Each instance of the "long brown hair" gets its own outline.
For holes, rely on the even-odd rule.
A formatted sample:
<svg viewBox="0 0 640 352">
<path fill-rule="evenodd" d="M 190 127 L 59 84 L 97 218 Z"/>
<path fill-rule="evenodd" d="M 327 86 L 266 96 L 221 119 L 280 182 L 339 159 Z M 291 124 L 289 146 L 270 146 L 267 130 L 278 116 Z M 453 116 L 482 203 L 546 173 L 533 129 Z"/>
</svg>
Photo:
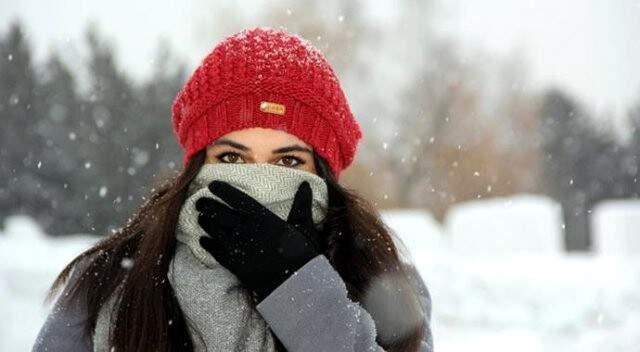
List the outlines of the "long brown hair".
<svg viewBox="0 0 640 352">
<path fill-rule="evenodd" d="M 50 302 L 76 265 L 80 263 L 78 275 L 80 279 L 70 286 L 67 296 L 59 296 L 70 301 L 84 293 L 88 318 L 84 326 L 87 336 L 92 336 L 100 309 L 111 294 L 117 294 L 116 309 L 112 317 L 113 331 L 109 338 L 111 346 L 121 351 L 193 351 L 193 344 L 188 331 L 187 322 L 166 275 L 176 247 L 175 228 L 180 210 L 186 197 L 189 184 L 205 161 L 206 153 L 204 149 L 195 155 L 184 169 L 152 190 L 151 195 L 124 227 L 74 258 L 55 279 L 45 300 Z M 376 322 L 377 342 L 388 351 L 418 351 L 428 321 L 419 301 L 419 294 L 410 282 L 408 269 L 402 264 L 392 237 L 393 233 L 382 221 L 376 209 L 353 191 L 339 184 L 324 159 L 314 153 L 317 172 L 327 183 L 329 192 L 329 208 L 323 227 L 325 241 L 322 251 L 343 278 L 351 299 L 362 304 Z M 392 287 L 382 290 L 373 286 L 387 276 L 393 278 Z M 134 265 L 123 265 L 123 261 L 133 261 Z M 388 318 L 401 316 L 403 321 Z M 284 350 L 278 341 L 278 350 Z"/>
</svg>

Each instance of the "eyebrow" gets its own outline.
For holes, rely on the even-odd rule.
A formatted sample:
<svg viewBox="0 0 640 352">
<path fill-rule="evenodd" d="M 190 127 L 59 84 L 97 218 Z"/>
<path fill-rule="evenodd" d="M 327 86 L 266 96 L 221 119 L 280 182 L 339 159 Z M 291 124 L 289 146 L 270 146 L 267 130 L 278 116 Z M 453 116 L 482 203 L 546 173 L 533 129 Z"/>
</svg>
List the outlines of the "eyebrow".
<svg viewBox="0 0 640 352">
<path fill-rule="evenodd" d="M 286 153 L 292 151 L 298 151 L 310 153 L 314 152 L 310 149 L 296 144 L 288 146 L 282 147 L 272 150 L 272 153 L 277 154 Z M 234 141 L 227 139 L 218 139 L 211 145 L 228 145 L 243 151 L 250 151 L 251 149 L 244 145 Z"/>
</svg>

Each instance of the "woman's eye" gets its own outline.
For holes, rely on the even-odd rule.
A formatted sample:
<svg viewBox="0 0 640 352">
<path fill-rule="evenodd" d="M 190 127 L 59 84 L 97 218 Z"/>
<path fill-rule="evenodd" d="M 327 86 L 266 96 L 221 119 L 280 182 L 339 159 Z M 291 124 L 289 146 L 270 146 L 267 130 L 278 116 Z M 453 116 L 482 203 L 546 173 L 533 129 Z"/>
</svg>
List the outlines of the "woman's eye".
<svg viewBox="0 0 640 352">
<path fill-rule="evenodd" d="M 304 164 L 304 161 L 303 161 L 299 158 L 291 156 L 284 156 L 286 157 L 282 157 L 279 161 L 283 161 L 282 165 L 281 163 L 280 165 L 291 167 L 295 167 Z"/>
<path fill-rule="evenodd" d="M 240 155 L 236 153 L 231 152 L 227 152 L 217 156 L 218 160 L 222 161 L 224 163 L 238 163 L 236 162 L 239 158 L 240 160 Z"/>
</svg>

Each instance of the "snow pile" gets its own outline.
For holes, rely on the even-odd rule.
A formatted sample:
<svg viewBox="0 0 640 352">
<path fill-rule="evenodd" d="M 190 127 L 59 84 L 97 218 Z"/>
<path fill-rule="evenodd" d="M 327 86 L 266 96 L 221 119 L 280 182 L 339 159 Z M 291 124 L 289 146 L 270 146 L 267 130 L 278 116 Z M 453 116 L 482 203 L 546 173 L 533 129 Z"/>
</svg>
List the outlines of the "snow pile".
<svg viewBox="0 0 640 352">
<path fill-rule="evenodd" d="M 448 251 L 450 245 L 447 237 L 444 236 L 442 228 L 432 215 L 420 209 L 399 209 L 395 210 L 387 210 L 381 213 L 382 219 L 393 231 L 399 238 L 394 239 L 403 259 L 410 262 L 415 259 L 413 255 L 422 255 L 432 252 Z"/>
<path fill-rule="evenodd" d="M 445 221 L 447 232 L 451 237 L 452 247 L 456 253 L 465 254 L 492 254 L 525 253 L 532 252 L 544 254 L 563 252 L 562 210 L 558 204 L 545 197 L 529 195 L 521 195 L 513 197 L 471 201 L 454 206 L 447 214 Z"/>
<path fill-rule="evenodd" d="M 640 201 L 636 200 L 612 200 L 600 203 L 595 207 L 591 220 L 592 230 L 594 237 L 594 249 L 598 254 L 607 255 L 627 255 L 631 256 L 640 254 Z"/>
</svg>

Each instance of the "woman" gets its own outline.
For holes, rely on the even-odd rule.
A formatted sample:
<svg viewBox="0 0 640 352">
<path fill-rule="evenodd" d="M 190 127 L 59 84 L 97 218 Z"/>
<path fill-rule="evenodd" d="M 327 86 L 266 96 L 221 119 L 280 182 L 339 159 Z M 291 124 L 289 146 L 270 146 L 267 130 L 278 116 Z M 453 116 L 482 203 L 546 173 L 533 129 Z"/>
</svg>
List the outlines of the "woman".
<svg viewBox="0 0 640 352">
<path fill-rule="evenodd" d="M 401 261 L 390 231 L 370 204 L 338 183 L 340 172 L 352 163 L 361 132 L 333 70 L 323 55 L 306 40 L 281 30 L 255 26 L 223 39 L 199 65 L 172 104 L 173 129 L 184 151 L 183 171 L 157 188 L 122 230 L 98 243 L 68 264 L 53 283 L 47 299 L 51 299 L 63 283 L 68 281 L 34 344 L 34 351 L 205 351 L 415 351 L 432 351 L 430 294 L 413 266 Z"/>
</svg>

